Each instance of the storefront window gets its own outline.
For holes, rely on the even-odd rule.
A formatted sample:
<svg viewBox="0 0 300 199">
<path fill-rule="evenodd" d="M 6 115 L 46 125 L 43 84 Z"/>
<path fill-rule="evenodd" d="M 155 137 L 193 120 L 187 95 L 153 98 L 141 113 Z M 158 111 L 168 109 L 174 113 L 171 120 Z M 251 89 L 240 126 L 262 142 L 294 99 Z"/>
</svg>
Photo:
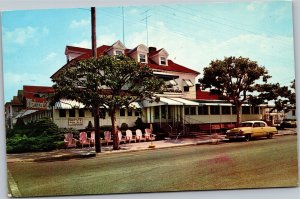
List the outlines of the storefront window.
<svg viewBox="0 0 300 199">
<path fill-rule="evenodd" d="M 208 106 L 204 106 L 206 105 L 202 106 L 199 106 L 198 109 L 198 115 L 208 115 Z"/>
<path fill-rule="evenodd" d="M 69 117 L 75 117 L 75 109 L 70 109 L 69 112 Z"/>
<path fill-rule="evenodd" d="M 211 115 L 219 115 L 220 113 L 220 106 L 210 106 L 210 111 Z"/>
<path fill-rule="evenodd" d="M 159 119 L 159 106 L 155 106 L 154 109 L 154 117 L 155 119 Z"/>
<path fill-rule="evenodd" d="M 225 115 L 229 115 L 230 113 L 230 111 L 231 107 L 229 106 L 223 106 L 221 108 L 222 110 L 222 114 Z"/>
</svg>

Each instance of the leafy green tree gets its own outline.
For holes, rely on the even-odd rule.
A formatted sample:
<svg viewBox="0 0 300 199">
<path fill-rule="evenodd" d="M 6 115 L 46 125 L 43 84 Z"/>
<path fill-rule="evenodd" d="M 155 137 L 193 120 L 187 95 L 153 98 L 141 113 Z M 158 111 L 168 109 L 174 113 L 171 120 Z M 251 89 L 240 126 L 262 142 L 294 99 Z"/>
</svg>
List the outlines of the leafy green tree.
<svg viewBox="0 0 300 199">
<path fill-rule="evenodd" d="M 220 98 L 225 100 L 229 102 L 236 107 L 237 125 L 240 123 L 241 107 L 243 103 L 248 102 L 249 99 L 257 89 L 256 82 L 261 81 L 266 83 L 270 77 L 267 70 L 263 66 L 259 66 L 256 61 L 252 61 L 248 58 L 238 57 L 225 57 L 224 60 L 219 60 L 211 61 L 208 67 L 205 67 L 203 77 L 199 79 L 203 89 L 209 89 L 212 94 L 216 94 L 220 96 Z"/>
<path fill-rule="evenodd" d="M 282 86 L 278 83 L 272 84 L 273 83 L 260 84 L 256 85 L 257 91 L 260 93 L 256 96 L 252 96 L 249 100 L 251 104 L 256 105 L 263 103 L 268 103 L 269 101 L 273 101 L 274 103 L 274 107 L 269 111 L 271 112 L 275 111 L 274 110 L 287 112 L 292 109 L 296 108 L 296 104 L 295 85 L 295 81 L 294 79 L 291 83 L 290 88 L 287 86 Z"/>
<path fill-rule="evenodd" d="M 163 84 L 163 82 L 155 77 L 152 70 L 146 65 L 142 65 L 131 58 L 124 56 L 109 56 L 105 55 L 95 59 L 89 59 L 75 62 L 64 68 L 58 78 L 54 80 L 55 84 L 54 86 L 56 92 L 55 100 L 63 98 L 75 100 L 84 104 L 88 107 L 92 108 L 94 115 L 95 137 L 96 141 L 95 146 L 96 152 L 101 152 L 101 147 L 99 130 L 100 126 L 99 121 L 100 117 L 99 108 L 104 105 L 108 106 L 107 110 L 110 112 L 112 125 L 112 133 L 114 137 L 113 149 L 119 149 L 119 143 L 117 133 L 116 114 L 116 110 L 124 107 L 128 107 L 130 103 L 148 98 L 152 98 L 155 92 L 159 92 Z"/>
</svg>

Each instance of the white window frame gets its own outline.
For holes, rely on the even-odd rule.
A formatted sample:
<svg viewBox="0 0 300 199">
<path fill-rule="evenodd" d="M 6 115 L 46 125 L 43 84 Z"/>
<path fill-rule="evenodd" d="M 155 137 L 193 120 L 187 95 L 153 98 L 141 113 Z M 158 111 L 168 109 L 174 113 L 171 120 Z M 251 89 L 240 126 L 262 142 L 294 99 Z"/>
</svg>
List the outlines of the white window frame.
<svg viewBox="0 0 300 199">
<path fill-rule="evenodd" d="M 167 65 L 167 61 L 166 57 L 160 57 L 160 65 Z M 164 63 L 161 62 L 166 62 Z"/>
<path fill-rule="evenodd" d="M 118 50 L 115 50 L 115 55 L 124 55 L 124 51 L 120 50 L 116 49 Z"/>
<path fill-rule="evenodd" d="M 147 63 L 146 55 L 141 53 L 140 55 L 139 53 L 139 62 L 143 63 Z M 140 60 L 142 59 L 145 61 Z M 144 58 L 141 57 L 144 56 Z"/>
</svg>

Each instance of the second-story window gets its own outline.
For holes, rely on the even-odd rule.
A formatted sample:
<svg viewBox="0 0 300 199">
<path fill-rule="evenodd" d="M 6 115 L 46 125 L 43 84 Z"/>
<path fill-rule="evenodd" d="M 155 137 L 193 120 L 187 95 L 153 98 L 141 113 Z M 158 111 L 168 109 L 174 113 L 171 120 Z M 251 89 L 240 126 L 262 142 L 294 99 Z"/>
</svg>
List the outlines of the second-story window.
<svg viewBox="0 0 300 199">
<path fill-rule="evenodd" d="M 139 62 L 144 63 L 146 63 L 146 55 L 144 54 L 139 54 Z"/>
<path fill-rule="evenodd" d="M 116 55 L 123 55 L 123 51 L 119 50 L 117 50 L 115 51 Z"/>
<path fill-rule="evenodd" d="M 160 57 L 160 65 L 166 65 L 166 58 L 164 57 Z"/>
</svg>

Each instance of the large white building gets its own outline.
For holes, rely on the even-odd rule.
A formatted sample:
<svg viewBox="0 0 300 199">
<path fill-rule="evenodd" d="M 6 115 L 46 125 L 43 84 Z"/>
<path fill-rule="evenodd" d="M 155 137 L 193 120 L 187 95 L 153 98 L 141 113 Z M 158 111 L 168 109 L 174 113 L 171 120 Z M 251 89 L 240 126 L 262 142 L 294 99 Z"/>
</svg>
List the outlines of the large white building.
<svg viewBox="0 0 300 199">
<path fill-rule="evenodd" d="M 122 109 L 117 111 L 117 121 L 118 125 L 125 123 L 133 127 L 138 117 L 142 118 L 144 123 L 151 124 L 160 131 L 171 132 L 176 132 L 180 131 L 186 133 L 193 131 L 207 131 L 224 129 L 233 127 L 236 120 L 234 107 L 230 104 L 218 99 L 218 97 L 211 95 L 200 89 L 199 85 L 195 84 L 196 77 L 200 74 L 198 72 L 176 63 L 170 59 L 166 49 L 157 49 L 154 47 L 148 47 L 142 44 L 132 49 L 128 49 L 119 41 L 110 46 L 104 45 L 97 48 L 97 56 L 124 54 L 134 59 L 138 62 L 145 63 L 153 70 L 155 75 L 165 80 L 167 87 L 162 94 L 155 94 L 161 98 L 159 102 L 150 102 L 146 100 L 141 102 L 137 102 L 132 104 L 133 109 Z M 87 126 L 89 122 L 93 122 L 93 115 L 84 105 L 74 101 L 66 100 L 62 100 L 53 106 L 53 121 L 60 127 L 83 129 Z M 73 61 L 89 58 L 92 56 L 92 50 L 88 49 L 70 46 L 66 46 L 65 52 L 67 63 L 50 77 L 54 80 L 59 75 L 62 68 L 66 67 Z M 258 119 L 262 119 L 261 108 L 258 107 L 254 108 L 248 105 L 244 105 L 242 112 L 242 120 Z M 99 123 L 102 125 L 111 125 L 110 116 L 102 110 L 102 118 Z"/>
</svg>

